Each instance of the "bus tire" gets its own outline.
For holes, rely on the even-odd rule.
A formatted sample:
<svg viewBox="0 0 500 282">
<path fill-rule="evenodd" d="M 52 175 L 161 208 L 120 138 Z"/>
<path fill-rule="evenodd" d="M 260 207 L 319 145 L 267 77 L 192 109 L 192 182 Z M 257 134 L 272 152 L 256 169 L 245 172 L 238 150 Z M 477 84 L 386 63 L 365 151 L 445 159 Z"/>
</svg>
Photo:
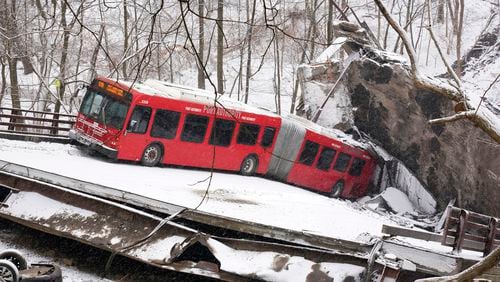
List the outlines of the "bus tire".
<svg viewBox="0 0 500 282">
<path fill-rule="evenodd" d="M 2 259 L 1 261 L 0 259 L 0 281 L 17 282 L 19 281 L 19 271 L 16 267 L 11 261 Z"/>
<path fill-rule="evenodd" d="M 18 270 L 24 270 L 28 268 L 28 265 L 26 260 L 20 252 L 16 250 L 12 249 L 8 249 L 1 252 L 0 253 L 0 259 L 7 260 L 11 262 L 15 265 Z"/>
<path fill-rule="evenodd" d="M 341 196 L 344 189 L 344 181 L 342 180 L 338 180 L 332 188 L 330 193 L 330 197 L 333 198 L 338 198 Z"/>
<path fill-rule="evenodd" d="M 152 167 L 157 165 L 160 161 L 162 157 L 162 148 L 157 144 L 153 143 L 153 144 L 148 145 L 145 149 L 142 156 L 141 163 L 142 165 Z"/>
<path fill-rule="evenodd" d="M 257 169 L 258 165 L 258 160 L 256 156 L 254 155 L 248 155 L 242 162 L 240 168 L 240 173 L 245 176 L 250 176 L 254 175 Z"/>
</svg>

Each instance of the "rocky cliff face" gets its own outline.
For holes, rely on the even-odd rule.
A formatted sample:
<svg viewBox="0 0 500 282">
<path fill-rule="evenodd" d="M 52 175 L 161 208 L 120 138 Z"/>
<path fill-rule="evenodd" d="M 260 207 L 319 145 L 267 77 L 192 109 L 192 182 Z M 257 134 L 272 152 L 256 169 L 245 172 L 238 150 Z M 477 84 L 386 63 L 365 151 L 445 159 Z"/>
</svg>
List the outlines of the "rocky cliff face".
<svg viewBox="0 0 500 282">
<path fill-rule="evenodd" d="M 500 154 L 500 147 L 489 137 L 467 120 L 463 120 L 440 126 L 432 126 L 427 123 L 429 119 L 451 115 L 454 106 L 451 101 L 438 94 L 420 90 L 413 86 L 407 65 L 388 60 L 382 56 L 372 55 L 353 62 L 345 78 L 354 111 L 354 122 L 359 129 L 367 133 L 378 142 L 391 154 L 403 161 L 429 189 L 443 208 L 451 199 L 456 199 L 455 205 L 483 213 L 500 216 Z"/>
</svg>

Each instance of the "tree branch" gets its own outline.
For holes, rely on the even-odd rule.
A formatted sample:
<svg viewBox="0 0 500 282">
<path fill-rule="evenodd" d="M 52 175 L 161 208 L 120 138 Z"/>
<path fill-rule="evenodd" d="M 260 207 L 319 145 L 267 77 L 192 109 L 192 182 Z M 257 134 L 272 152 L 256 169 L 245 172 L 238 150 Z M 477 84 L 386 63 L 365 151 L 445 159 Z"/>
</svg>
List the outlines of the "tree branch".
<svg viewBox="0 0 500 282">
<path fill-rule="evenodd" d="M 464 102 L 467 109 L 473 109 L 464 98 L 461 90 L 453 87 L 449 84 L 444 83 L 426 76 L 421 76 L 418 72 L 415 58 L 416 58 L 415 52 L 405 32 L 391 16 L 385 7 L 381 0 L 374 0 L 381 12 L 388 22 L 401 38 L 407 52 L 410 62 L 410 74 L 414 83 L 417 88 L 423 89 L 442 95 L 455 102 Z M 496 125 L 495 122 L 491 122 L 485 114 L 481 114 L 480 112 L 467 111 L 465 112 L 461 112 L 454 116 L 437 119 L 428 122 L 432 124 L 444 123 L 466 118 L 473 122 L 476 126 L 480 128 L 494 140 L 500 144 L 500 129 L 500 125 Z"/>
</svg>

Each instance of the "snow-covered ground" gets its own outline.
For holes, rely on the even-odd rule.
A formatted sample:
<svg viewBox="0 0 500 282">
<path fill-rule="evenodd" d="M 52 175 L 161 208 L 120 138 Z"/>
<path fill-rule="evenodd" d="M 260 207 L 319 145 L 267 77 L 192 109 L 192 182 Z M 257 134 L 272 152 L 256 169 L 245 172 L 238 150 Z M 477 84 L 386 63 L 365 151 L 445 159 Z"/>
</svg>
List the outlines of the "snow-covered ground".
<svg viewBox="0 0 500 282">
<path fill-rule="evenodd" d="M 359 204 L 348 201 L 333 199 L 293 186 L 259 177 L 244 177 L 230 173 L 214 173 L 207 200 L 202 203 L 199 210 L 215 214 L 288 229 L 337 238 L 356 241 L 360 235 L 368 233 L 374 236 L 381 236 L 382 224 L 395 224 L 395 222 L 379 214 L 365 209 Z M 100 158 L 89 157 L 75 146 L 58 144 L 15 141 L 0 139 L 0 160 L 23 165 L 114 188 L 170 203 L 190 208 L 196 207 L 202 199 L 208 184 L 209 171 L 163 167 L 144 167 L 136 164 L 112 163 Z"/>
</svg>

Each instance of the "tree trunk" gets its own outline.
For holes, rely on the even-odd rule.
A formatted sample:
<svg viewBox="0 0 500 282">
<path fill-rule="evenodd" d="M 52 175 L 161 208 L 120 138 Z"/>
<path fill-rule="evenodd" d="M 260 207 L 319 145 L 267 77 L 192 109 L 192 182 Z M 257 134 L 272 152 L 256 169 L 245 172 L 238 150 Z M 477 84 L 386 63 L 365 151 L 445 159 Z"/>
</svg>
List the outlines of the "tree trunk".
<svg viewBox="0 0 500 282">
<path fill-rule="evenodd" d="M 79 76 L 79 72 L 80 64 L 82 60 L 82 50 L 84 45 L 86 41 L 85 41 L 83 36 L 80 36 L 79 41 L 79 47 L 76 61 L 77 61 L 75 73 Z M 71 95 L 69 102 L 69 113 L 71 113 L 73 109 L 74 100 L 76 96 L 77 92 L 75 92 L 75 93 Z M 82 25 L 80 27 L 79 32 L 82 33 L 83 31 L 84 16 L 84 12 L 82 9 L 80 21 Z M 77 106 L 76 104 L 75 107 Z"/>
<path fill-rule="evenodd" d="M 275 37 L 274 45 L 275 53 L 275 67 L 274 84 L 275 92 L 276 112 L 281 115 L 281 82 L 280 61 L 280 48 L 279 44 L 278 37 Z"/>
<path fill-rule="evenodd" d="M 10 55 L 7 59 L 9 68 L 10 84 L 12 107 L 12 108 L 17 109 L 21 109 L 20 97 L 20 93 L 18 81 L 17 67 L 16 60 L 11 58 Z M 22 119 L 15 118 L 11 118 L 10 121 L 12 123 L 23 123 Z M 21 112 L 14 110 L 12 110 L 12 115 L 21 115 Z M 13 126 L 9 126 L 8 130 L 15 130 L 17 129 Z"/>
<path fill-rule="evenodd" d="M 224 91 L 224 84 L 223 61 L 224 37 L 223 24 L 224 0 L 218 0 L 217 13 L 217 22 L 216 20 L 217 28 L 217 84 L 217 92 L 223 95 Z"/>
<path fill-rule="evenodd" d="M 124 0 L 123 5 L 123 11 L 124 31 L 123 29 L 124 38 L 123 45 L 124 43 L 123 50 L 123 57 L 125 58 L 127 55 L 128 50 L 129 46 L 129 35 L 128 20 L 129 16 L 128 15 L 127 4 L 127 0 Z M 122 72 L 124 79 L 128 79 L 127 66 L 127 62 L 125 61 L 123 62 L 122 63 Z"/>
<path fill-rule="evenodd" d="M 464 10 L 464 0 L 460 0 L 459 5 L 459 12 L 457 16 L 457 33 L 456 54 L 456 59 L 457 57 L 456 66 L 456 72 L 459 77 L 461 77 L 462 73 L 462 65 L 461 54 L 462 34 L 463 30 Z"/>
<path fill-rule="evenodd" d="M 96 65 L 97 59 L 101 44 L 104 32 L 104 27 L 106 26 L 102 23 L 100 27 L 99 33 L 98 36 L 98 42 L 97 42 L 91 57 L 90 64 L 89 76 L 87 80 L 88 81 L 90 82 L 96 75 L 97 74 L 95 68 L 96 70 Z"/>
<path fill-rule="evenodd" d="M 316 12 L 317 0 L 313 0 L 311 4 L 310 11 L 310 15 L 309 21 L 310 19 L 310 25 L 312 28 L 310 38 L 309 36 L 310 47 L 309 51 L 310 51 L 309 55 L 309 59 L 312 60 L 313 57 L 314 59 L 315 45 L 315 40 L 317 32 L 316 16 Z"/>
<path fill-rule="evenodd" d="M 330 45 L 332 43 L 333 39 L 333 9 L 333 5 L 331 1 L 326 1 L 326 5 L 328 6 L 327 25 L 327 43 Z"/>
<path fill-rule="evenodd" d="M 437 13 L 437 23 L 443 23 L 444 21 L 444 14 L 445 0 L 438 0 Z"/>
<path fill-rule="evenodd" d="M 291 104 L 290 109 L 290 113 L 295 113 L 296 101 L 299 89 L 299 79 L 296 79 L 295 82 L 293 90 Z M 305 62 L 307 49 L 307 43 L 303 45 L 303 50 L 301 55 L 300 64 L 302 64 Z M 310 25 L 308 26 L 306 38 L 310 39 L 312 36 L 312 26 Z"/>
<path fill-rule="evenodd" d="M 253 0 L 250 24 L 247 31 L 247 60 L 246 67 L 245 88 L 245 94 L 244 102 L 248 104 L 249 90 L 249 83 L 251 75 L 251 63 L 252 45 L 253 27 L 255 20 L 256 0 Z"/>
<path fill-rule="evenodd" d="M 205 4 L 204 0 L 199 0 L 198 5 L 198 11 L 199 15 L 198 20 L 199 25 L 198 56 L 199 54 L 198 67 L 198 88 L 203 89 L 205 89 L 205 76 L 204 65 L 202 64 L 204 61 L 204 44 L 205 46 L 204 37 L 204 8 Z"/>
<path fill-rule="evenodd" d="M 241 90 L 243 89 L 242 85 L 243 81 L 242 72 L 243 74 L 243 64 L 245 49 L 246 40 L 244 40 L 240 47 L 239 52 L 239 66 L 237 75 L 234 81 L 229 94 L 230 98 L 232 94 L 235 86 L 238 85 L 237 90 L 237 100 L 240 101 Z M 250 17 L 249 1 L 245 1 L 246 5 L 245 5 L 246 16 L 247 22 Z M 238 38 L 242 38 L 241 29 L 241 25 L 238 25 Z M 242 11 L 241 10 L 241 0 L 238 0 L 238 10 Z M 241 19 L 241 13 L 238 13 L 238 20 L 240 23 Z"/>
<path fill-rule="evenodd" d="M 63 101 L 65 90 L 65 86 L 66 66 L 69 42 L 70 31 L 67 24 L 66 19 L 66 10 L 67 8 L 65 0 L 61 0 L 61 19 L 60 23 L 63 29 L 63 44 L 61 52 L 61 56 L 59 66 L 60 70 L 58 78 L 60 81 L 60 86 L 58 90 L 58 96 L 55 104 L 54 113 L 56 113 L 54 116 L 54 121 L 52 126 L 57 128 L 58 124 L 59 115 L 56 114 L 60 112 L 61 104 Z M 57 134 L 57 130 L 52 130 L 51 134 Z"/>
<path fill-rule="evenodd" d="M 388 22 L 385 30 L 384 37 L 383 48 L 386 49 L 387 47 L 387 42 L 388 36 L 390 25 Z M 390 13 L 392 13 L 395 5 L 395 1 L 397 0 L 393 0 L 392 2 L 391 9 Z"/>
<path fill-rule="evenodd" d="M 8 14 L 4 15 L 9 18 L 7 19 L 8 23 L 8 28 L 10 29 L 11 35 L 14 39 L 11 40 L 12 48 L 13 46 L 12 54 L 16 56 L 16 59 L 20 59 L 23 65 L 24 74 L 28 74 L 33 73 L 34 69 L 30 59 L 28 50 L 24 36 L 20 36 L 21 33 L 17 24 L 16 20 L 18 16 L 16 5 L 16 1 L 12 1 L 9 6 L 7 3 L 3 4 L 10 10 Z"/>
<path fill-rule="evenodd" d="M 10 86 L 11 102 L 12 108 L 21 109 L 20 97 L 20 93 L 18 81 L 16 53 L 16 43 L 14 38 L 18 33 L 14 19 L 15 19 L 15 2 L 8 3 L 6 0 L 0 0 L 0 26 L 7 37 L 6 39 L 2 40 L 4 45 L 9 72 Z M 22 119 L 12 118 L 11 117 L 10 122 L 15 123 L 21 123 Z M 21 113 L 17 111 L 12 111 L 12 115 L 21 115 Z M 14 126 L 9 126 L 8 130 L 15 130 Z"/>
<path fill-rule="evenodd" d="M 3 58 L 0 58 L 1 70 L 1 74 L 0 72 L 1 77 L 0 96 L 0 107 L 2 103 L 1 103 L 4 96 L 5 95 L 6 85 L 7 84 L 5 70 L 6 72 L 6 66 L 4 62 Z"/>
<path fill-rule="evenodd" d="M 453 34 L 456 34 L 458 25 L 457 22 L 459 21 L 457 20 L 458 14 L 458 7 L 459 3 L 458 0 L 455 0 L 454 3 L 456 4 L 453 4 L 452 0 L 447 0 L 448 8 L 450 13 L 451 23 L 452 21 Z"/>
</svg>

